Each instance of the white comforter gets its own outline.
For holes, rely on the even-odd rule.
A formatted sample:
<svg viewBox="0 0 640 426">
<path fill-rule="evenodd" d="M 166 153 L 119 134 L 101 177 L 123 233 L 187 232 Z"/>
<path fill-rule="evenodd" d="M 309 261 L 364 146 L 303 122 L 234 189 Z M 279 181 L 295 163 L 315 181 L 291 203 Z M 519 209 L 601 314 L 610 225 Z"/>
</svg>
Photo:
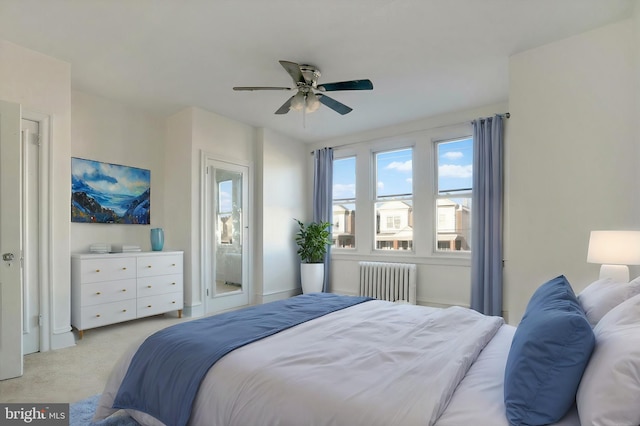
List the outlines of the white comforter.
<svg viewBox="0 0 640 426">
<path fill-rule="evenodd" d="M 459 383 L 481 351 L 503 324 L 502 318 L 485 316 L 464 308 L 437 309 L 379 301 L 371 301 L 348 308 L 300 325 L 234 351 L 217 362 L 210 370 L 200 387 L 190 421 L 191 425 L 244 426 L 273 425 L 290 426 L 369 425 L 391 426 L 432 425 L 440 417 Z M 113 371 L 100 401 L 95 419 L 103 418 L 116 411 L 110 408 L 133 353 L 126 355 Z M 142 424 L 159 424 L 155 419 L 140 413 L 131 413 Z"/>
</svg>

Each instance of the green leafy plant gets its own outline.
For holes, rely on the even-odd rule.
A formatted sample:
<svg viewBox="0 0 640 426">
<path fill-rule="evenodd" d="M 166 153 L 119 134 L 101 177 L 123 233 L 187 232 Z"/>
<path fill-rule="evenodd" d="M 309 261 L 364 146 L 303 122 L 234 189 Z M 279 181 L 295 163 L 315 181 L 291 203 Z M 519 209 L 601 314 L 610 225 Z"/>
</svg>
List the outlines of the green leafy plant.
<svg viewBox="0 0 640 426">
<path fill-rule="evenodd" d="M 330 222 L 311 222 L 306 225 L 299 220 L 295 219 L 299 226 L 299 230 L 296 236 L 295 240 L 298 246 L 298 253 L 303 263 L 322 263 L 327 250 L 327 246 L 332 243 L 330 236 L 332 235 L 329 230 L 330 226 Z"/>
</svg>

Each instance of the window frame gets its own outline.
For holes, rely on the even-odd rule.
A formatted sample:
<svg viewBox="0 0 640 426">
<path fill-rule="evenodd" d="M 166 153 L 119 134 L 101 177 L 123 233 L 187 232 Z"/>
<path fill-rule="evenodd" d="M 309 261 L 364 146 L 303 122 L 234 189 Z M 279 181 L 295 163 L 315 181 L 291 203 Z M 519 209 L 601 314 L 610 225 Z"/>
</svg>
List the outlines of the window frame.
<svg viewBox="0 0 640 426">
<path fill-rule="evenodd" d="M 356 207 L 352 210 L 356 212 L 356 216 L 353 235 L 354 235 L 354 243 L 353 247 L 342 247 L 336 244 L 332 244 L 331 247 L 332 252 L 334 251 L 355 252 L 358 248 L 358 243 L 357 228 L 358 218 L 357 214 L 358 210 L 357 202 L 358 198 L 358 190 L 359 186 L 357 181 L 358 179 L 358 157 L 356 153 L 345 149 L 342 153 L 340 150 L 337 154 L 334 150 L 334 157 L 333 161 L 345 160 L 348 159 L 353 158 L 355 163 L 355 168 L 354 172 L 355 180 L 354 182 L 355 186 L 355 196 L 353 199 L 347 198 L 341 198 L 337 199 L 332 196 L 332 221 L 331 228 L 332 240 L 333 238 L 333 227 L 335 223 L 335 218 L 333 218 L 333 208 L 336 200 L 352 200 L 354 205 Z M 332 192 L 333 194 L 333 187 Z"/>
<path fill-rule="evenodd" d="M 435 256 L 444 255 L 469 257 L 471 254 L 471 238 L 472 232 L 471 221 L 471 217 L 473 213 L 473 206 L 472 202 L 473 196 L 473 179 L 472 177 L 471 188 L 465 188 L 459 191 L 455 190 L 444 193 L 440 193 L 439 182 L 440 174 L 439 151 L 439 146 L 443 144 L 467 140 L 471 139 L 471 163 L 473 166 L 474 143 L 472 134 L 452 138 L 434 139 L 432 144 L 433 148 L 433 153 L 434 189 L 432 197 L 434 214 L 433 227 L 432 250 Z M 460 198 L 469 199 L 471 205 L 468 229 L 468 250 L 448 250 L 439 248 L 439 224 L 440 220 L 439 209 L 439 200 L 447 199 Z M 451 192 L 456 192 L 453 197 Z"/>
<path fill-rule="evenodd" d="M 439 121 L 435 126 L 377 138 L 362 139 L 348 142 L 340 146 L 334 144 L 334 159 L 356 156 L 356 215 L 355 231 L 356 247 L 353 249 L 332 247 L 332 256 L 338 261 L 358 261 L 362 260 L 403 262 L 445 266 L 469 266 L 471 255 L 468 251 L 458 252 L 436 250 L 437 246 L 435 196 L 437 185 L 435 141 L 449 141 L 472 138 L 473 130 L 471 123 L 473 116 L 467 121 L 441 125 Z M 375 202 L 376 188 L 373 182 L 377 182 L 374 164 L 376 152 L 400 150 L 412 147 L 413 207 L 413 250 L 375 250 Z"/>
<path fill-rule="evenodd" d="M 370 166 L 372 170 L 372 179 L 369 184 L 372 194 L 372 202 L 369 211 L 373 218 L 373 228 L 371 249 L 373 253 L 400 253 L 405 254 L 410 253 L 415 254 L 415 234 L 413 230 L 412 222 L 411 218 L 414 214 L 414 209 L 415 189 L 413 184 L 414 178 L 414 162 L 416 149 L 414 144 L 410 144 L 378 149 L 371 149 Z M 396 249 L 378 248 L 378 243 L 377 239 L 378 231 L 378 211 L 377 204 L 391 201 L 410 201 L 411 212 L 407 222 L 412 229 L 412 238 L 410 244 L 410 248 Z M 412 165 L 410 177 L 411 181 L 411 194 L 401 194 L 378 196 L 378 184 L 379 180 L 377 159 L 379 154 L 389 153 L 403 151 L 411 150 L 411 159 Z M 401 245 L 406 246 L 403 242 Z"/>
</svg>

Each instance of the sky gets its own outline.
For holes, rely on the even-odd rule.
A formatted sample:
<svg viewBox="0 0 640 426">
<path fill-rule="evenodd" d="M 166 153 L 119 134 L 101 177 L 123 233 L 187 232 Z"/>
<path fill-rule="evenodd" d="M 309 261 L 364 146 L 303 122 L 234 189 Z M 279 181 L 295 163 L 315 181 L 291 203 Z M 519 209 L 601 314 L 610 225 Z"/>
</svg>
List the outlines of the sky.
<svg viewBox="0 0 640 426">
<path fill-rule="evenodd" d="M 81 180 L 98 192 L 105 193 L 132 196 L 137 196 L 145 192 L 150 187 L 150 172 L 149 170 L 77 158 L 72 158 L 71 167 L 72 175 Z"/>
<path fill-rule="evenodd" d="M 472 169 L 473 155 L 472 138 L 467 139 L 438 143 L 438 189 L 441 193 L 449 191 L 472 187 Z M 411 149 L 401 149 L 376 154 L 377 164 L 377 196 L 388 196 L 412 193 L 412 166 Z M 334 198 L 355 198 L 355 156 L 344 159 L 338 159 L 334 161 L 334 171 L 333 194 Z"/>
</svg>

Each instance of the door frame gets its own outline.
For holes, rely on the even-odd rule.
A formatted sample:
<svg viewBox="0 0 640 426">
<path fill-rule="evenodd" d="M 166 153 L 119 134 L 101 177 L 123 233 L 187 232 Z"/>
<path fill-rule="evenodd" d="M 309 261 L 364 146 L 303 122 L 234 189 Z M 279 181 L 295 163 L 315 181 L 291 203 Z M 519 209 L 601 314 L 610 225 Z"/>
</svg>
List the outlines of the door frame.
<svg viewBox="0 0 640 426">
<path fill-rule="evenodd" d="M 200 173 L 201 177 L 200 194 L 200 282 L 200 291 L 203 311 L 203 315 L 209 315 L 215 312 L 209 312 L 211 302 L 207 292 L 207 286 L 211 279 L 211 263 L 206 260 L 210 253 L 209 246 L 211 231 L 208 226 L 207 207 L 210 195 L 206 192 L 209 190 L 207 163 L 213 161 L 247 168 L 247 183 L 246 206 L 242 207 L 247 213 L 247 221 L 244 225 L 244 231 L 248 247 L 243 247 L 242 266 L 243 284 L 243 290 L 247 292 L 249 305 L 254 303 L 251 263 L 251 258 L 253 251 L 253 237 L 252 233 L 253 215 L 252 199 L 253 187 L 252 162 L 229 158 L 201 150 L 201 156 Z"/>
<path fill-rule="evenodd" d="M 49 115 L 23 108 L 21 119 L 39 122 L 39 183 L 39 209 L 38 220 L 39 254 L 38 273 L 40 280 L 40 291 L 39 314 L 42 319 L 40 323 L 40 352 L 51 350 L 51 314 L 53 310 L 51 305 L 52 283 L 50 276 L 53 249 L 51 245 L 52 241 L 50 224 L 51 218 L 51 195 L 50 185 L 53 180 L 50 166 L 52 161 L 50 148 L 51 132 L 51 119 Z"/>
</svg>

